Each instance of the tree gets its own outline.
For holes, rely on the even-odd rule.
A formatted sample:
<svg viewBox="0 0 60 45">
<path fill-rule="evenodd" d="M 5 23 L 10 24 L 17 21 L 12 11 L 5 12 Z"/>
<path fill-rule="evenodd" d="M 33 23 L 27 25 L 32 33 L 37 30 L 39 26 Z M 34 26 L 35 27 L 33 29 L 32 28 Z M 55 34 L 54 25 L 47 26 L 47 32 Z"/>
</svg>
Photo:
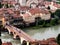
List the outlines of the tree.
<svg viewBox="0 0 60 45">
<path fill-rule="evenodd" d="M 56 25 L 56 19 L 51 19 L 50 24 L 51 25 Z"/>
<path fill-rule="evenodd" d="M 0 1 L 0 8 L 2 8 L 2 5 Z"/>
<path fill-rule="evenodd" d="M 2 45 L 2 40 L 0 38 L 0 45 Z"/>
<path fill-rule="evenodd" d="M 0 37 L 1 35 L 1 29 L 0 31 Z"/>
<path fill-rule="evenodd" d="M 60 34 L 59 33 L 57 37 L 56 40 L 57 38 L 57 43 L 60 45 Z"/>
<path fill-rule="evenodd" d="M 60 1 L 60 0 L 56 0 L 59 1 Z"/>
<path fill-rule="evenodd" d="M 35 19 L 36 25 L 37 27 L 39 24 L 39 22 L 41 18 L 40 17 L 36 17 Z"/>
<path fill-rule="evenodd" d="M 46 0 L 49 1 L 53 1 L 51 0 Z"/>
<path fill-rule="evenodd" d="M 60 19 L 60 9 L 57 9 L 54 14 L 55 15 L 59 17 Z"/>
</svg>

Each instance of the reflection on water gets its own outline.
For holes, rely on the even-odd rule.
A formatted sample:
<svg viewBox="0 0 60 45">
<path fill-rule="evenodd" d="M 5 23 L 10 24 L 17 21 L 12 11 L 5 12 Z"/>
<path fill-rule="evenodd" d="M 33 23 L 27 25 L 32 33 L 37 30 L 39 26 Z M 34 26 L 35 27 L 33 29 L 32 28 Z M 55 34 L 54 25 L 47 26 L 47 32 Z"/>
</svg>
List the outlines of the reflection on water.
<svg viewBox="0 0 60 45">
<path fill-rule="evenodd" d="M 57 26 L 46 28 L 34 29 L 22 29 L 33 38 L 39 40 L 46 39 L 52 37 L 56 37 L 60 32 L 60 25 Z M 4 42 L 8 41 L 13 43 L 13 45 L 20 45 L 20 41 L 19 40 L 15 40 L 11 37 L 13 36 L 11 36 L 7 33 L 5 32 L 4 34 L 3 32 L 1 38 L 3 42 Z"/>
</svg>

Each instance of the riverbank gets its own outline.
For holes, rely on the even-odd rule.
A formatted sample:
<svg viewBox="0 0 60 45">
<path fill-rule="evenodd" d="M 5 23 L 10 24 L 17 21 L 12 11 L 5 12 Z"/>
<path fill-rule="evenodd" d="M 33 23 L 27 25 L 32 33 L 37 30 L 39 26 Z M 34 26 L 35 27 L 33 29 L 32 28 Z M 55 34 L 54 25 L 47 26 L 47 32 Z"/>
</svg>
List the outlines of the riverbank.
<svg viewBox="0 0 60 45">
<path fill-rule="evenodd" d="M 14 25 L 17 27 L 22 29 L 25 28 L 23 29 L 27 28 L 31 29 L 29 28 L 37 29 L 42 28 L 46 28 L 55 26 L 60 25 L 60 20 L 52 19 L 53 20 L 48 20 L 46 21 L 42 20 L 37 23 L 37 26 L 35 21 L 35 23 L 32 23 L 28 26 L 24 25 L 26 26 Z"/>
</svg>

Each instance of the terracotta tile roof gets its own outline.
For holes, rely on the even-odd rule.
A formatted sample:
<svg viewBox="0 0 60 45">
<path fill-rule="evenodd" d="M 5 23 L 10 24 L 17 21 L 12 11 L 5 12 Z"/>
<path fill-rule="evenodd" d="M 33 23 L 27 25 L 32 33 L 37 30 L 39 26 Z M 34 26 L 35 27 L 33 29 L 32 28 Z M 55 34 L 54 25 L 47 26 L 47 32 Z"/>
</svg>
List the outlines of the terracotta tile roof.
<svg viewBox="0 0 60 45">
<path fill-rule="evenodd" d="M 12 45 L 12 43 L 10 42 L 6 42 L 8 43 L 2 43 L 2 45 Z"/>
<path fill-rule="evenodd" d="M 19 15 L 15 14 L 11 15 L 15 18 L 22 17 L 19 13 Z"/>
<path fill-rule="evenodd" d="M 43 44 L 44 45 L 48 45 L 46 44 L 51 45 L 59 45 L 54 41 L 52 40 L 56 40 L 56 39 L 52 37 L 53 38 L 48 38 L 47 40 L 43 39 L 44 40 L 37 40 L 33 42 L 30 43 L 38 43 L 42 45 Z M 50 40 L 52 41 L 47 41 Z"/>
<path fill-rule="evenodd" d="M 54 2 L 53 1 L 53 6 L 58 7 L 56 8 L 60 8 L 60 4 L 58 4 Z M 51 5 L 51 2 L 46 1 L 45 0 L 44 5 Z"/>
<path fill-rule="evenodd" d="M 18 16 L 16 15 L 12 17 L 17 18 L 19 18 L 23 16 Z"/>
<path fill-rule="evenodd" d="M 37 13 L 40 13 L 40 9 L 38 8 L 32 8 L 28 11 L 33 15 Z"/>
<path fill-rule="evenodd" d="M 34 41 L 30 41 L 31 44 L 38 43 L 40 42 L 37 40 Z"/>
<path fill-rule="evenodd" d="M 4 8 L 0 8 L 0 11 L 4 10 L 2 9 Z"/>
<path fill-rule="evenodd" d="M 28 18 L 26 17 L 30 17 L 30 16 L 27 12 L 26 14 L 23 14 L 23 17 Z"/>
<path fill-rule="evenodd" d="M 27 6 L 22 6 L 21 5 L 20 10 L 28 10 L 31 9 Z"/>
<path fill-rule="evenodd" d="M 51 43 L 48 44 L 50 45 L 59 45 L 57 43 L 53 42 Z"/>
<path fill-rule="evenodd" d="M 52 2 L 46 1 L 45 0 L 44 5 L 50 5 L 51 3 Z"/>
<path fill-rule="evenodd" d="M 33 2 L 33 3 L 30 4 L 36 4 L 37 6 L 37 3 Z"/>
<path fill-rule="evenodd" d="M 58 8 L 60 8 L 60 4 L 53 3 L 55 4 L 52 5 Z"/>
<path fill-rule="evenodd" d="M 7 0 L 2 0 L 5 1 L 9 1 Z"/>
<path fill-rule="evenodd" d="M 12 1 L 11 0 L 11 4 L 16 4 L 16 2 Z"/>
<path fill-rule="evenodd" d="M 1 7 L 0 12 L 0 14 L 3 14 L 3 9 Z"/>
<path fill-rule="evenodd" d="M 44 6 L 46 5 L 42 3 L 38 3 L 37 7 L 38 6 Z"/>
<path fill-rule="evenodd" d="M 15 1 L 13 0 L 2 0 L 5 1 Z"/>
<path fill-rule="evenodd" d="M 48 14 L 50 14 L 48 10 L 43 10 L 41 11 L 42 15 L 43 13 Z"/>
<path fill-rule="evenodd" d="M 7 1 L 3 1 L 2 4 L 7 4 L 8 2 Z"/>
<path fill-rule="evenodd" d="M 41 43 L 39 44 L 43 45 L 41 44 L 47 45 L 48 43 L 48 41 L 44 40 L 43 40 L 39 42 Z"/>
<path fill-rule="evenodd" d="M 16 4 L 16 1 L 12 0 L 3 0 L 2 4 L 7 3 L 12 4 Z"/>
<path fill-rule="evenodd" d="M 2 14 L 4 13 L 0 11 L 0 14 Z"/>
<path fill-rule="evenodd" d="M 49 42 L 56 42 L 56 39 L 54 38 L 50 38 L 46 40 Z"/>
<path fill-rule="evenodd" d="M 30 9 L 29 12 L 33 15 L 38 13 L 39 15 L 39 13 L 46 14 L 50 14 L 48 10 L 41 9 L 37 8 L 32 9 L 34 8 Z"/>
<path fill-rule="evenodd" d="M 15 13 L 11 10 L 7 10 L 10 14 Z"/>
</svg>

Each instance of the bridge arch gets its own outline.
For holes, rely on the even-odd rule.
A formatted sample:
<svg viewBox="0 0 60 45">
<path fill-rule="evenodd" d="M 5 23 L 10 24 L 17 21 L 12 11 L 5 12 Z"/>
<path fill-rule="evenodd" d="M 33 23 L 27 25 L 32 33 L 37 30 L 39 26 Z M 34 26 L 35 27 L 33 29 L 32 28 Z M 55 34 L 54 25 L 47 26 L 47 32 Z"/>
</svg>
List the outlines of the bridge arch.
<svg viewBox="0 0 60 45">
<path fill-rule="evenodd" d="M 15 34 L 16 34 L 16 32 L 12 32 Z"/>
<path fill-rule="evenodd" d="M 17 40 L 21 40 L 18 34 L 16 37 Z"/>
<path fill-rule="evenodd" d="M 13 35 L 13 32 L 10 32 L 11 35 Z"/>
<path fill-rule="evenodd" d="M 7 30 L 8 34 L 10 34 L 10 30 Z"/>
<path fill-rule="evenodd" d="M 3 29 L 5 32 L 9 32 L 7 28 L 3 27 L 2 31 Z"/>
<path fill-rule="evenodd" d="M 9 31 L 5 26 L 4 28 L 3 26 L 2 31 L 4 31 L 9 33 Z"/>
<path fill-rule="evenodd" d="M 13 32 L 13 38 L 16 39 L 17 33 L 15 32 Z"/>
<path fill-rule="evenodd" d="M 10 25 L 8 25 L 4 26 L 8 29 L 9 33 L 9 34 L 13 34 L 13 39 L 19 38 L 22 45 L 31 45 L 29 43 L 31 42 L 29 41 L 34 41 L 34 39 L 30 38 L 30 36 L 24 32 L 22 30 Z"/>
<path fill-rule="evenodd" d="M 27 45 L 27 41 L 23 40 L 22 45 Z"/>
</svg>

